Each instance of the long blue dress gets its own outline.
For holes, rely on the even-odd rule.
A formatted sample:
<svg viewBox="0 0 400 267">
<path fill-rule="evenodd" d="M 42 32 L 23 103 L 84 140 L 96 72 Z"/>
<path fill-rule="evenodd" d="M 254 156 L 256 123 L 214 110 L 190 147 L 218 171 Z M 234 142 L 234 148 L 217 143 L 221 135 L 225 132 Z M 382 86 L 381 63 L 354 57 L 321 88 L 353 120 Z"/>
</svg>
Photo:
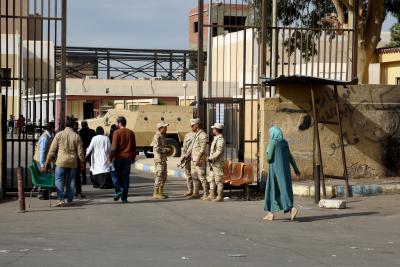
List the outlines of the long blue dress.
<svg viewBox="0 0 400 267">
<path fill-rule="evenodd" d="M 277 127 L 272 127 L 270 130 L 270 143 L 267 150 L 268 152 L 267 158 L 269 165 L 268 179 L 265 194 L 265 203 L 264 210 L 270 212 L 276 212 L 282 210 L 286 212 L 290 211 L 293 207 L 293 197 L 292 182 L 290 168 L 290 163 L 293 167 L 296 174 L 300 173 L 293 157 L 290 152 L 288 143 L 283 138 L 282 131 Z"/>
</svg>

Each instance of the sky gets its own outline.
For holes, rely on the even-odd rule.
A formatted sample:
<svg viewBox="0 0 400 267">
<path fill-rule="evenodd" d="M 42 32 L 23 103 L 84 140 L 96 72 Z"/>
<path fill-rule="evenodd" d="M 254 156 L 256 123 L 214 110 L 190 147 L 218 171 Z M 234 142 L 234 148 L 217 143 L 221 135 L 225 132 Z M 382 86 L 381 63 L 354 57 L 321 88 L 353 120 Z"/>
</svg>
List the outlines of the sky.
<svg viewBox="0 0 400 267">
<path fill-rule="evenodd" d="M 188 49 L 188 14 L 190 9 L 197 6 L 197 0 L 83 0 L 68 0 L 68 45 L 73 46 L 85 46 L 108 47 L 122 48 L 175 49 Z M 383 31 L 388 31 L 390 27 L 395 21 L 394 17 L 389 17 L 383 25 Z"/>
<path fill-rule="evenodd" d="M 197 0 L 89 0 L 68 0 L 68 45 L 81 46 L 97 46 L 102 47 L 164 49 L 186 49 L 188 46 L 188 16 L 189 10 L 197 5 Z"/>
</svg>

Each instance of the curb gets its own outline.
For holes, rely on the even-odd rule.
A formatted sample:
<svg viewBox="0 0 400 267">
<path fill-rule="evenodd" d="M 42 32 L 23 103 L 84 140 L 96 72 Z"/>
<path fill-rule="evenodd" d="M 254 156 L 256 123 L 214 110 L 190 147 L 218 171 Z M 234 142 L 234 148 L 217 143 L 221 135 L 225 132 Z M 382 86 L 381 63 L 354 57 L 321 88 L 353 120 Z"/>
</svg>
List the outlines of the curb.
<svg viewBox="0 0 400 267">
<path fill-rule="evenodd" d="M 155 173 L 155 166 L 151 164 L 145 164 L 136 162 L 134 165 L 135 169 L 141 171 L 151 173 Z M 172 176 L 180 178 L 186 178 L 185 172 L 180 170 L 168 169 L 168 176 Z"/>
<path fill-rule="evenodd" d="M 393 183 L 391 184 L 385 184 L 381 185 L 377 184 L 363 185 L 351 185 L 351 191 L 353 196 L 370 196 L 388 194 L 400 194 L 400 183 Z M 293 193 L 295 196 L 308 197 L 314 197 L 315 194 L 314 185 L 293 184 Z M 327 185 L 326 188 L 327 197 L 331 198 L 338 197 L 345 197 L 345 185 Z"/>
<path fill-rule="evenodd" d="M 400 183 L 392 183 L 390 184 L 386 184 L 378 185 L 380 184 L 360 185 L 351 185 L 352 196 L 370 196 L 388 194 L 400 194 Z M 294 183 L 293 186 L 293 192 L 294 196 L 305 197 L 314 197 L 315 194 L 314 185 L 298 184 Z M 345 195 L 345 185 L 327 185 L 326 188 L 327 198 L 344 197 Z M 154 165 L 150 164 L 145 164 L 136 162 L 134 166 L 136 170 L 151 173 L 155 173 L 155 169 Z M 172 176 L 180 178 L 186 178 L 185 172 L 181 170 L 168 169 L 168 176 Z"/>
</svg>

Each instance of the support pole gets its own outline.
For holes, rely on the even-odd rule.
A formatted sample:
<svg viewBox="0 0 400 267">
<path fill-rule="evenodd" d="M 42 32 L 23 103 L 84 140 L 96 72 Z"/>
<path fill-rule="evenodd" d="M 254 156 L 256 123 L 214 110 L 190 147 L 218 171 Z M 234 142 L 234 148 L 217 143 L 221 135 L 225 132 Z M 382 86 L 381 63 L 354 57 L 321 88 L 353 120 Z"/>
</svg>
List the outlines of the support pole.
<svg viewBox="0 0 400 267">
<path fill-rule="evenodd" d="M 18 212 L 20 213 L 24 213 L 25 211 L 25 202 L 24 187 L 23 170 L 23 168 L 22 167 L 18 167 L 17 170 L 18 188 L 18 197 L 19 207 Z"/>
<path fill-rule="evenodd" d="M 321 175 L 320 164 L 319 166 L 318 164 L 314 166 L 314 187 L 315 191 L 314 196 L 314 200 L 315 204 L 318 204 L 320 200 L 320 173 Z"/>
<path fill-rule="evenodd" d="M 314 89 L 312 84 L 310 84 L 311 90 L 312 105 L 314 120 L 314 141 L 316 141 L 318 157 L 317 165 L 321 166 L 320 167 L 320 178 L 322 178 L 323 197 L 326 198 L 326 192 L 324 175 L 323 168 L 323 163 L 322 156 L 320 139 L 319 130 L 319 117 L 317 109 L 316 111 L 315 94 Z"/>
<path fill-rule="evenodd" d="M 344 142 L 343 130 L 341 116 L 339 104 L 339 99 L 338 92 L 336 84 L 334 87 L 335 103 L 336 112 L 338 121 L 339 129 L 339 139 L 341 151 L 343 168 L 343 176 L 345 180 L 345 196 L 347 197 L 351 197 L 351 193 L 350 188 L 348 176 L 347 166 L 345 153 Z"/>
</svg>

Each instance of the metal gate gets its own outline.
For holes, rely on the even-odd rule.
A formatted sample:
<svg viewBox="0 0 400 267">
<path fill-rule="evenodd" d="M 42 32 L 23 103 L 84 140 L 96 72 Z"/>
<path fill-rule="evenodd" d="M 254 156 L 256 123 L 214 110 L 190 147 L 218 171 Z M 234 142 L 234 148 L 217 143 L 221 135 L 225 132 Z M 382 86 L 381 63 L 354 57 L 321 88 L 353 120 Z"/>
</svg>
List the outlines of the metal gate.
<svg viewBox="0 0 400 267">
<path fill-rule="evenodd" d="M 25 168 L 25 187 L 30 188 L 30 178 L 27 169 L 32 159 L 36 143 L 39 137 L 47 123 L 58 117 L 62 128 L 65 115 L 63 106 L 65 97 L 65 52 L 61 54 L 62 69 L 60 73 L 56 72 L 55 46 L 60 46 L 65 51 L 66 37 L 66 14 L 67 0 L 1 0 L 0 11 L 0 49 L 1 53 L 0 60 L 1 69 L 0 74 L 2 97 L 2 154 L 1 187 L 6 191 L 15 191 L 17 186 L 15 169 L 18 165 Z"/>
<path fill-rule="evenodd" d="M 255 165 L 254 181 L 258 181 L 260 176 L 259 159 L 259 103 L 262 91 L 260 84 L 259 54 L 260 50 L 259 40 L 258 9 L 248 1 L 242 0 L 209 1 L 199 0 L 197 12 L 191 14 L 192 31 L 191 35 L 198 38 L 198 87 L 199 113 L 206 123 L 207 131 L 210 132 L 210 126 L 215 122 L 221 122 L 225 124 L 224 134 L 228 144 L 227 158 L 235 161 L 251 163 Z M 202 57 L 206 51 L 207 58 Z"/>
</svg>

